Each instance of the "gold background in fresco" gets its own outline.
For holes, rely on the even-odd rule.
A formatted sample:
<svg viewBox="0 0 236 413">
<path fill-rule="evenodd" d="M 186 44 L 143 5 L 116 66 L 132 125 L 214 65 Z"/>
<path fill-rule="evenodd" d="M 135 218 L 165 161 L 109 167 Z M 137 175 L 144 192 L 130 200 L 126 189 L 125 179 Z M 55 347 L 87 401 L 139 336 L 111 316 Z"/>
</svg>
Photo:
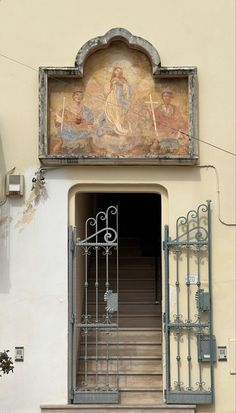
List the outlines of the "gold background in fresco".
<svg viewBox="0 0 236 413">
<path fill-rule="evenodd" d="M 151 73 L 151 68 L 148 58 L 141 52 L 129 49 L 124 43 L 114 42 L 108 49 L 95 52 L 86 62 L 83 79 L 75 78 L 49 78 L 48 107 L 48 139 L 49 155 L 63 155 L 85 157 L 103 157 L 107 158 L 122 157 L 136 158 L 178 155 L 189 155 L 189 143 L 187 133 L 189 133 L 188 120 L 188 78 L 166 78 L 154 79 Z M 116 66 L 120 67 L 132 93 L 129 102 L 129 107 L 124 116 L 126 125 L 130 125 L 126 134 L 121 134 L 113 129 L 112 124 L 108 122 L 110 127 L 101 129 L 100 119 L 104 117 L 106 103 L 110 90 L 111 78 L 113 71 Z M 64 101 L 64 109 L 72 104 L 72 93 L 81 88 L 84 92 L 82 104 L 86 106 L 93 115 L 93 124 L 81 127 L 84 131 L 91 131 L 86 138 L 70 139 L 63 139 L 60 135 L 60 127 L 56 126 L 56 114 L 62 115 Z M 185 134 L 181 134 L 178 130 L 171 125 L 172 137 L 166 140 L 154 126 L 154 114 L 151 108 L 150 99 L 151 95 L 154 111 L 161 104 L 163 104 L 162 93 L 166 89 L 171 90 L 173 94 L 171 104 L 175 105 L 186 125 Z"/>
</svg>

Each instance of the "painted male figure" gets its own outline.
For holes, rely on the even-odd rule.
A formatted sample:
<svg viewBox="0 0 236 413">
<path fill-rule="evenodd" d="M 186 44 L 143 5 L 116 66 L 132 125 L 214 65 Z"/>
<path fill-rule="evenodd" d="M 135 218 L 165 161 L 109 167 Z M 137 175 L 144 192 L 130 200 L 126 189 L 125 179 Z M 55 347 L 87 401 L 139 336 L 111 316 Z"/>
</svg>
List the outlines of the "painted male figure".
<svg viewBox="0 0 236 413">
<path fill-rule="evenodd" d="M 57 144 L 53 147 L 53 152 L 58 152 L 61 148 L 63 144 L 74 143 L 79 140 L 92 137 L 93 135 L 93 129 L 92 127 L 94 120 L 93 116 L 89 108 L 83 104 L 83 100 L 84 94 L 83 90 L 79 89 L 72 93 L 72 103 L 64 108 L 57 114 L 55 114 L 55 125 L 58 130 L 57 134 L 58 140 Z"/>
<path fill-rule="evenodd" d="M 186 140 L 188 130 L 187 127 L 187 122 L 182 115 L 178 107 L 171 103 L 174 97 L 173 92 L 169 89 L 165 89 L 162 93 L 162 98 L 163 102 L 156 108 L 154 110 L 156 125 L 157 130 L 159 139 L 169 139 Z"/>
</svg>

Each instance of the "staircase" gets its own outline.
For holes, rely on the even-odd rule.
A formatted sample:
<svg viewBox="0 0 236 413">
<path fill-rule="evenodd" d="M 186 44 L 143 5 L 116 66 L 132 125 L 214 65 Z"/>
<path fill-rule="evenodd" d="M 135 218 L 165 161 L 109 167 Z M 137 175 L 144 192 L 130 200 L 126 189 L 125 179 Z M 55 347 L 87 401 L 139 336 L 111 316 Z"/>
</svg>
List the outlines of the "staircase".
<svg viewBox="0 0 236 413">
<path fill-rule="evenodd" d="M 42 406 L 41 410 L 45 413 L 67 413 L 71 411 L 83 413 L 111 413 L 115 412 L 130 413 L 176 413 L 195 413 L 195 406 L 168 406 L 164 404 L 163 397 L 162 368 L 162 342 L 161 319 L 161 308 L 160 303 L 155 303 L 155 257 L 143 257 L 138 239 L 120 239 L 119 254 L 119 347 L 118 362 L 120 399 L 118 404 L 96 404 L 57 406 Z M 106 332 L 99 331 L 98 343 L 97 383 L 96 381 L 95 332 L 89 335 L 88 348 L 88 387 L 105 387 L 107 362 L 106 357 Z M 117 374 L 117 331 L 109 332 L 109 385 L 116 388 Z M 81 338 L 78 378 L 78 386 L 83 385 L 84 373 L 84 339 Z M 110 265 L 109 274 L 110 289 L 115 288 L 116 278 L 115 261 L 114 267 Z M 94 291 L 90 291 L 88 298 L 89 302 L 89 314 L 95 313 Z M 99 291 L 99 315 L 104 314 L 104 288 Z M 105 285 L 105 279 L 98 282 Z"/>
</svg>

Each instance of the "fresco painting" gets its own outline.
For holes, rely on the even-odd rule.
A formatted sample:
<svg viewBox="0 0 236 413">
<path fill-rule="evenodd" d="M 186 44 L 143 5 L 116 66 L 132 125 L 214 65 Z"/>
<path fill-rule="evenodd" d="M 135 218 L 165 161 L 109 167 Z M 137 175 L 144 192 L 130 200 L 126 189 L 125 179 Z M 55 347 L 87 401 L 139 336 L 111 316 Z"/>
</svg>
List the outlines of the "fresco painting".
<svg viewBox="0 0 236 413">
<path fill-rule="evenodd" d="M 188 77 L 153 78 L 148 58 L 141 52 L 128 49 L 124 43 L 115 42 L 107 49 L 96 52 L 87 60 L 83 79 L 73 77 L 55 78 L 49 78 L 48 95 L 48 141 L 49 155 L 62 155 L 75 156 L 83 158 L 153 158 L 169 155 L 181 156 L 189 154 L 189 136 Z"/>
</svg>

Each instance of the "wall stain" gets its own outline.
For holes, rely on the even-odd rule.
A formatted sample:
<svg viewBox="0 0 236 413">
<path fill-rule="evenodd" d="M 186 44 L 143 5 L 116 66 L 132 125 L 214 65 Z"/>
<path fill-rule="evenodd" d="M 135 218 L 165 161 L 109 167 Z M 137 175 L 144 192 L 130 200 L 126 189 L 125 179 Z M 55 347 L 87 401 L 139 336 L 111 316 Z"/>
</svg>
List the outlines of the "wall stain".
<svg viewBox="0 0 236 413">
<path fill-rule="evenodd" d="M 23 211 L 22 216 L 15 225 L 15 227 L 18 231 L 22 231 L 24 229 L 25 225 L 29 224 L 33 219 L 36 212 L 37 208 L 40 203 L 40 202 L 45 201 L 48 197 L 47 191 L 44 185 L 45 185 L 45 181 L 41 179 L 37 179 L 37 174 L 35 179 L 34 177 L 33 179 L 33 183 L 30 195 L 29 196 L 25 203 L 25 207 Z"/>
<path fill-rule="evenodd" d="M 12 220 L 12 218 L 6 215 L 6 216 L 0 218 L 0 238 L 3 239 L 7 239 L 9 232 L 9 225 Z"/>
</svg>

